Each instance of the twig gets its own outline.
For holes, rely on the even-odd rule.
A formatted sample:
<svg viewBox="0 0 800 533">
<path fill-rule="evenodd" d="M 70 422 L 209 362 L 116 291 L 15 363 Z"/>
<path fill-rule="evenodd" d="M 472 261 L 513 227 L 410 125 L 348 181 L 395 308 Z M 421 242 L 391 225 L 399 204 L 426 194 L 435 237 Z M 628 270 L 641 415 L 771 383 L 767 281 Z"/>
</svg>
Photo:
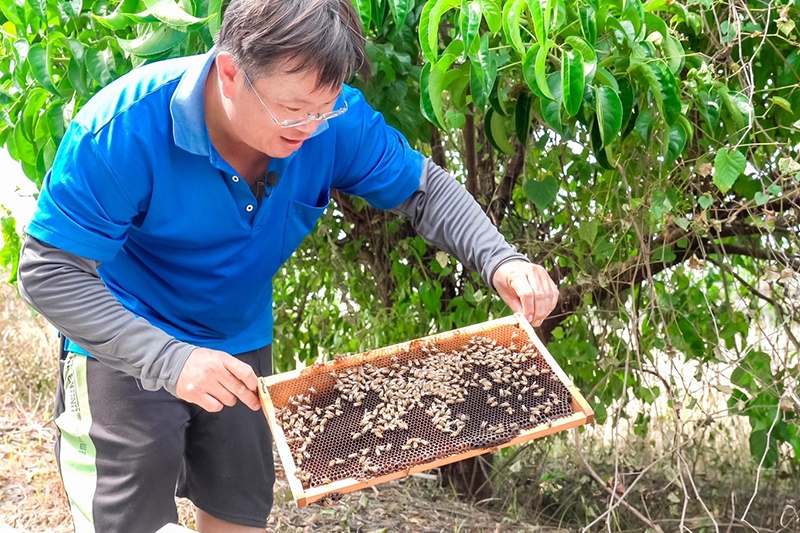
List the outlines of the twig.
<svg viewBox="0 0 800 533">
<path fill-rule="evenodd" d="M 758 491 L 761 473 L 763 465 L 770 448 L 769 443 L 771 438 L 771 434 L 782 412 L 778 406 L 776 406 L 776 415 L 769 430 L 766 435 L 766 445 L 757 469 L 755 485 L 753 494 L 740 520 L 755 530 L 753 526 L 746 521 L 746 516 L 751 506 L 757 495 Z"/>
<path fill-rule="evenodd" d="M 691 484 L 697 499 L 711 520 L 714 526 L 716 533 L 719 533 L 719 527 L 713 515 L 706 505 L 701 496 L 694 482 L 692 474 L 687 469 L 688 478 Z M 681 457 L 684 464 L 687 462 L 683 458 L 683 454 L 679 452 L 678 455 Z"/>
<path fill-rule="evenodd" d="M 580 450 L 580 435 L 576 428 L 573 432 L 576 443 L 575 451 L 578 457 L 584 467 L 591 477 L 611 495 L 611 500 L 616 502 L 607 510 L 584 528 L 583 532 L 588 531 L 590 527 L 596 523 L 615 508 L 619 505 L 622 505 L 643 522 L 651 528 L 656 529 L 655 524 L 627 502 L 623 499 L 630 491 L 638 480 L 642 477 L 647 470 L 660 461 L 656 461 L 641 471 L 637 477 L 625 491 L 622 495 L 617 495 L 615 491 L 616 486 L 612 487 L 608 486 L 591 466 L 583 455 Z"/>
</svg>

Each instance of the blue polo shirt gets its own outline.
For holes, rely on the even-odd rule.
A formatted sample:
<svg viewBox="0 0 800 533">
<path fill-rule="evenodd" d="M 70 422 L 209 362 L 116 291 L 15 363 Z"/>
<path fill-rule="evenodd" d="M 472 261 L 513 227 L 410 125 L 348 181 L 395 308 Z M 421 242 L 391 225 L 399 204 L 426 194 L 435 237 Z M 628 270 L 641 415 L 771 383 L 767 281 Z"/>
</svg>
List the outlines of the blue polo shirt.
<svg viewBox="0 0 800 533">
<path fill-rule="evenodd" d="M 272 343 L 272 277 L 310 231 L 329 204 L 331 188 L 363 198 L 378 209 L 392 209 L 407 199 L 418 187 L 424 159 L 365 102 L 362 93 L 345 85 L 343 95 L 349 111 L 321 125 L 312 137 L 288 158 L 270 160 L 269 171 L 276 171 L 280 179 L 259 205 L 247 184 L 211 145 L 204 115 L 204 87 L 214 54 L 163 61 L 138 68 L 101 90 L 72 120 L 41 190 L 37 211 L 27 230 L 30 235 L 62 250 L 101 262 L 97 272 L 124 307 L 184 342 L 237 354 Z"/>
</svg>

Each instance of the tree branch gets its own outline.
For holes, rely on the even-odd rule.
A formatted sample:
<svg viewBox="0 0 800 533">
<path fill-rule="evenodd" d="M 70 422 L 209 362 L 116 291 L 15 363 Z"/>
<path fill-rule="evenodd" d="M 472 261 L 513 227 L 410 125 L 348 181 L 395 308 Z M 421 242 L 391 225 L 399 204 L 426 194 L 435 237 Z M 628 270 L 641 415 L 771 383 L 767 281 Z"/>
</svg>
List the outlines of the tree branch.
<svg viewBox="0 0 800 533">
<path fill-rule="evenodd" d="M 478 179 L 475 133 L 474 115 L 471 112 L 466 114 L 466 121 L 463 134 L 465 149 L 466 177 L 466 186 L 467 190 L 473 197 L 477 199 L 479 194 Z"/>
</svg>

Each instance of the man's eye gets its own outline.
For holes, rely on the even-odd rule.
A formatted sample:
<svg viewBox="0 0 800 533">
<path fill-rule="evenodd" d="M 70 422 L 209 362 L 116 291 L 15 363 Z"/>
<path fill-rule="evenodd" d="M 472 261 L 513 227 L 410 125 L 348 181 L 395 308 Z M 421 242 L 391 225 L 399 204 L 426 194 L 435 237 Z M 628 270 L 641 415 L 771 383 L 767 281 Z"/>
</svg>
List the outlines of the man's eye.
<svg viewBox="0 0 800 533">
<path fill-rule="evenodd" d="M 291 112 L 299 112 L 300 110 L 299 108 L 295 108 L 287 107 L 286 109 Z"/>
</svg>

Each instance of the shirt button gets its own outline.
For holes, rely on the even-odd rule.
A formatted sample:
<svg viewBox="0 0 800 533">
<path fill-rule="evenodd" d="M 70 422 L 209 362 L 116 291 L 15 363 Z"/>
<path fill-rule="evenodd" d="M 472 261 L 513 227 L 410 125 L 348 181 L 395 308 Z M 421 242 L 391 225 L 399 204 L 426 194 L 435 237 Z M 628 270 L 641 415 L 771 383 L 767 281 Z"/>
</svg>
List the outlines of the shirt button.
<svg viewBox="0 0 800 533">
<path fill-rule="evenodd" d="M 233 177 L 232 175 L 232 181 L 235 182 L 239 182 L 240 178 L 238 176 L 234 175 Z"/>
<path fill-rule="evenodd" d="M 252 205 L 247 205 L 246 207 L 246 211 L 249 212 L 251 212 L 254 208 L 254 206 Z"/>
</svg>

